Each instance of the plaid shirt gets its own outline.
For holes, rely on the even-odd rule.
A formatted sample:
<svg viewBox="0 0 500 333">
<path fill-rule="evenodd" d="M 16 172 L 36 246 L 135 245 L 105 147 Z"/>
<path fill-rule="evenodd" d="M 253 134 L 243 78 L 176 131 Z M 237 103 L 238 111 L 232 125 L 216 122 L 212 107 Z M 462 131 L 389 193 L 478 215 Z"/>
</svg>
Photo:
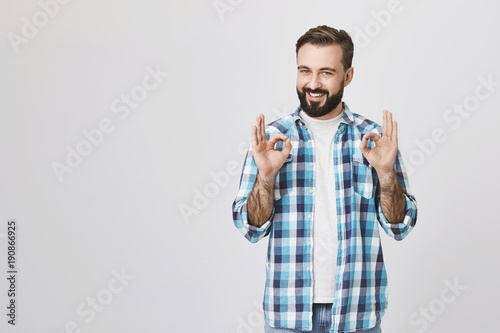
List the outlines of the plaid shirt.
<svg viewBox="0 0 500 333">
<path fill-rule="evenodd" d="M 416 198 L 411 194 L 401 155 L 398 151 L 395 167 L 397 178 L 406 196 L 406 213 L 403 223 L 389 224 L 381 209 L 377 174 L 364 157 L 359 147 L 363 134 L 372 131 L 382 136 L 382 127 L 376 123 L 350 111 L 344 102 L 344 113 L 335 136 L 333 148 L 337 215 L 338 244 L 335 295 L 332 311 L 332 326 L 330 330 L 334 332 L 349 332 L 369 329 L 375 326 L 378 319 L 382 317 L 387 306 L 387 278 L 383 258 L 378 225 L 389 235 L 397 240 L 402 240 L 414 227 L 417 217 Z M 269 235 L 268 250 L 266 264 L 266 280 L 263 304 L 266 319 L 270 326 L 302 330 L 312 330 L 313 280 L 312 256 L 314 243 L 313 234 L 315 191 L 315 173 L 314 142 L 309 131 L 299 116 L 300 109 L 265 126 L 268 141 L 273 134 L 282 133 L 290 137 L 293 149 L 276 176 L 274 191 L 274 205 L 271 218 L 260 228 L 248 224 L 247 200 L 253 188 L 258 170 L 255 164 L 250 147 L 243 166 L 239 190 L 232 206 L 234 224 L 252 244 Z M 284 142 L 278 141 L 275 148 L 281 151 Z M 370 149 L 375 145 L 369 140 Z"/>
</svg>

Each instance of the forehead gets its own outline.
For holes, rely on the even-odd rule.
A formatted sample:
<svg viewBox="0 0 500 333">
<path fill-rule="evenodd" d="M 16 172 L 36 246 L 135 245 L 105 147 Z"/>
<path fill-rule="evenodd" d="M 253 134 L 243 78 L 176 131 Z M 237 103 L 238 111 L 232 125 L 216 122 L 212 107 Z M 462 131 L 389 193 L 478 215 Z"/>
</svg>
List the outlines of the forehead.
<svg viewBox="0 0 500 333">
<path fill-rule="evenodd" d="M 324 45 L 314 45 L 309 43 L 305 43 L 298 51 L 297 56 L 297 66 L 305 66 L 312 69 L 316 68 L 331 67 L 339 70 L 343 69 L 342 59 L 343 57 L 342 47 L 338 44 Z"/>
</svg>

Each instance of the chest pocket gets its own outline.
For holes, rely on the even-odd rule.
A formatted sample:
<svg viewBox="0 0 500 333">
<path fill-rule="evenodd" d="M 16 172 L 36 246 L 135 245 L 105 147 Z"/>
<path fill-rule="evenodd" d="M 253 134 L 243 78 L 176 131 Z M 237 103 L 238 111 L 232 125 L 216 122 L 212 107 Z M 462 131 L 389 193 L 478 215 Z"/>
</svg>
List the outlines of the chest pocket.
<svg viewBox="0 0 500 333">
<path fill-rule="evenodd" d="M 275 179 L 274 192 L 274 200 L 278 200 L 285 196 L 291 191 L 293 186 L 292 171 L 292 156 L 290 153 L 277 175 Z"/>
<path fill-rule="evenodd" d="M 352 163 L 353 179 L 354 188 L 355 192 L 366 199 L 370 199 L 374 197 L 376 183 L 376 179 L 375 172 L 365 159 L 361 158 L 362 159 L 354 159 Z"/>
</svg>

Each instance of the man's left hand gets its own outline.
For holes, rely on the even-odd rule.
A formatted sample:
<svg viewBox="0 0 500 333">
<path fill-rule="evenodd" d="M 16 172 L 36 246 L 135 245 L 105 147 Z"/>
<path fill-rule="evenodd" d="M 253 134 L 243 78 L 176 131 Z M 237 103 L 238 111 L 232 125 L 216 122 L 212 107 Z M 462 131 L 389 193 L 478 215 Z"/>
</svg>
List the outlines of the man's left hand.
<svg viewBox="0 0 500 333">
<path fill-rule="evenodd" d="M 392 114 L 384 109 L 383 118 L 383 128 L 382 137 L 372 132 L 366 133 L 363 137 L 360 147 L 363 154 L 370 164 L 375 168 L 380 184 L 380 202 L 381 208 L 388 221 L 395 224 L 403 222 L 405 217 L 405 205 L 406 199 L 403 191 L 397 179 L 394 165 L 397 155 L 398 150 L 397 137 L 397 123 L 392 121 Z M 369 137 L 375 142 L 375 146 L 371 149 L 367 148 L 367 141 Z"/>
<path fill-rule="evenodd" d="M 366 133 L 363 137 L 360 146 L 361 151 L 372 167 L 374 167 L 379 175 L 380 176 L 393 173 L 394 171 L 394 165 L 396 158 L 398 149 L 397 136 L 397 122 L 392 120 L 392 113 L 387 110 L 383 110 L 383 128 L 382 137 L 373 132 Z M 374 141 L 375 145 L 371 150 L 367 146 L 367 141 L 369 137 Z"/>
</svg>

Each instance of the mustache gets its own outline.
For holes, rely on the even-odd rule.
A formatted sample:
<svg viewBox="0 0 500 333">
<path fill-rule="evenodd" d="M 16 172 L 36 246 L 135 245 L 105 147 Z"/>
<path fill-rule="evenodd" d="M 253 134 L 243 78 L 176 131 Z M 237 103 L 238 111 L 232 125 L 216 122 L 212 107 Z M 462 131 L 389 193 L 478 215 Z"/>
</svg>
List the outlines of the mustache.
<svg viewBox="0 0 500 333">
<path fill-rule="evenodd" d="M 324 94 L 328 96 L 328 91 L 326 90 L 321 89 L 317 89 L 313 90 L 309 88 L 303 88 L 303 93 L 308 93 L 306 92 L 317 94 Z"/>
</svg>

